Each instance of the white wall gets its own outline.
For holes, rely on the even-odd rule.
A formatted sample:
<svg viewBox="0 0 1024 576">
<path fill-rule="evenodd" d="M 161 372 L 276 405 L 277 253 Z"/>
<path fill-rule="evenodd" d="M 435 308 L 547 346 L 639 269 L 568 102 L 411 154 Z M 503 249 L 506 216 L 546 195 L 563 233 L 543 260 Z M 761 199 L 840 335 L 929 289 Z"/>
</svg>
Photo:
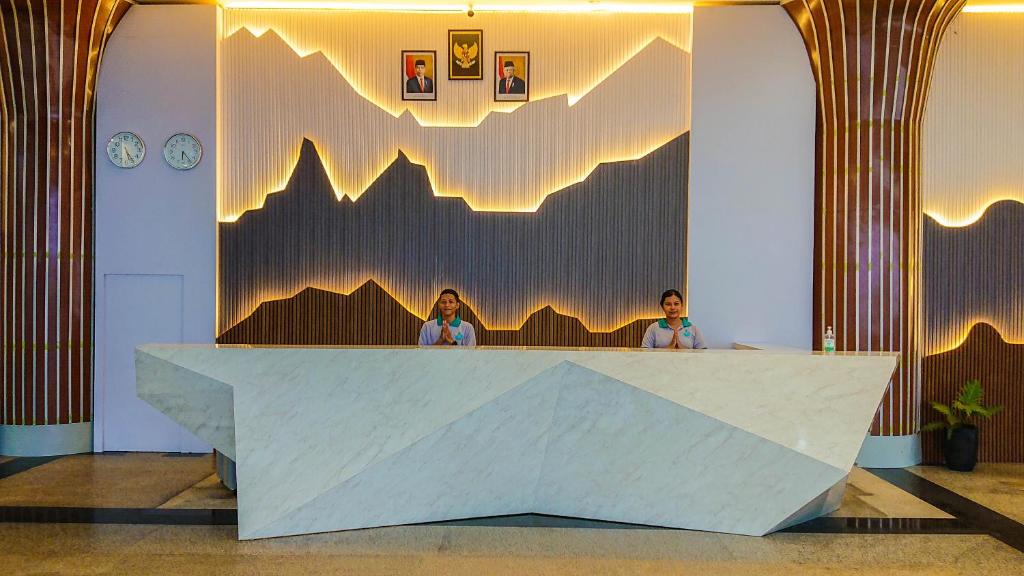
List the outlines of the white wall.
<svg viewBox="0 0 1024 576">
<path fill-rule="evenodd" d="M 689 253 L 689 316 L 699 325 L 713 347 L 726 347 L 737 340 L 807 348 L 811 346 L 814 182 L 815 89 L 808 59 L 797 28 L 779 6 L 696 7 L 694 16 Z"/>
<path fill-rule="evenodd" d="M 96 151 L 96 227 L 95 450 L 208 451 L 208 447 L 135 396 L 133 346 L 143 343 L 175 341 L 200 343 L 213 341 L 216 309 L 216 118 L 217 8 L 212 6 L 133 6 L 113 34 L 103 56 L 97 90 Z M 161 150 L 166 139 L 177 132 L 190 132 L 200 140 L 204 150 L 202 162 L 191 171 L 179 172 L 166 165 Z M 125 130 L 137 133 L 146 143 L 146 158 L 139 167 L 125 171 L 110 164 L 104 148 L 111 135 Z"/>
</svg>

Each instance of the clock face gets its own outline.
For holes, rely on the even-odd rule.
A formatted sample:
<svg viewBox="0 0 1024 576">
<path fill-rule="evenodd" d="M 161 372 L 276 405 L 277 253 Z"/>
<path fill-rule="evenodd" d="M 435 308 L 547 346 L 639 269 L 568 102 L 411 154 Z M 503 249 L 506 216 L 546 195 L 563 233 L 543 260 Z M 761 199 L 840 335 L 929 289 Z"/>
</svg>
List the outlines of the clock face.
<svg viewBox="0 0 1024 576">
<path fill-rule="evenodd" d="M 143 161 L 145 154 L 145 145 L 139 136 L 131 132 L 119 132 L 109 139 L 107 146 L 107 151 L 108 157 L 113 164 L 121 168 L 133 168 L 139 165 Z"/>
<path fill-rule="evenodd" d="M 180 133 L 172 136 L 165 143 L 163 151 L 166 162 L 172 167 L 179 170 L 188 170 L 193 168 L 199 163 L 202 156 L 202 147 L 199 141 L 192 135 L 185 133 Z"/>
</svg>

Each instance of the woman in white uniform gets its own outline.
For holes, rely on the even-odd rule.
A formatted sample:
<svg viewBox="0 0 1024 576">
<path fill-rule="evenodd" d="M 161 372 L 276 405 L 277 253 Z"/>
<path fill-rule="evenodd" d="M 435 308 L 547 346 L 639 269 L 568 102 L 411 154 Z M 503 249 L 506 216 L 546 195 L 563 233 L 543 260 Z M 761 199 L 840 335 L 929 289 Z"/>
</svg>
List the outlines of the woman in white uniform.
<svg viewBox="0 0 1024 576">
<path fill-rule="evenodd" d="M 681 316 L 683 304 L 682 294 L 677 290 L 671 289 L 664 292 L 661 297 L 661 305 L 666 317 L 651 324 L 647 329 L 644 335 L 641 346 L 643 348 L 696 349 L 703 349 L 707 347 L 700 331 L 689 321 L 687 317 Z"/>
<path fill-rule="evenodd" d="M 475 346 L 475 332 L 472 324 L 462 320 L 458 313 L 461 303 L 458 293 L 452 289 L 446 289 L 441 292 L 436 305 L 438 312 L 436 318 L 425 322 L 420 332 L 418 344 L 422 346 L 441 345 Z"/>
</svg>

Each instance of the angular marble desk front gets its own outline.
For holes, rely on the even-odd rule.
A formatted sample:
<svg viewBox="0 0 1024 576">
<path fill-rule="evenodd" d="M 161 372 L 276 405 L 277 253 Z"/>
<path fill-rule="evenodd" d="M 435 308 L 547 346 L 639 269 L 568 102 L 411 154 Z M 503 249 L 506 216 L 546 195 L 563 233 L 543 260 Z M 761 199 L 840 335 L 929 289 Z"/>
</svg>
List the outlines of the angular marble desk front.
<svg viewBox="0 0 1024 576">
<path fill-rule="evenodd" d="M 828 512 L 838 506 L 847 476 L 897 362 L 896 354 L 822 354 L 724 350 L 684 352 L 598 349 L 266 347 L 195 345 L 146 345 L 136 353 L 139 396 L 237 462 L 240 539 L 246 539 L 484 516 L 534 513 L 754 535 L 762 535 Z"/>
</svg>

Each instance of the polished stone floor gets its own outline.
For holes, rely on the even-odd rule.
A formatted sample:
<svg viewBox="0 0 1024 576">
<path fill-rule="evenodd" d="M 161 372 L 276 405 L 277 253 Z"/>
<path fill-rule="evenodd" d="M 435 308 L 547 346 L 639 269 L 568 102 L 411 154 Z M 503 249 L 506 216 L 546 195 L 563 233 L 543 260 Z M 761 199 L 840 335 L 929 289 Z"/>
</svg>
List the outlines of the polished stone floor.
<svg viewBox="0 0 1024 576">
<path fill-rule="evenodd" d="M 1024 516 L 1024 465 L 981 465 L 975 473 L 959 475 L 940 468 L 918 467 L 888 481 L 868 470 L 853 470 L 842 507 L 828 519 L 761 538 L 561 520 L 492 520 L 385 528 L 242 542 L 234 525 L 205 525 L 201 510 L 233 513 L 235 498 L 214 477 L 212 457 L 151 454 L 106 454 L 64 457 L 38 463 L 17 459 L 0 463 L 0 575 L 12 574 L 304 574 L 528 574 L 532 575 L 625 574 L 888 575 L 1024 574 L 1024 540 L 1003 531 L 993 536 L 984 529 L 985 514 L 999 514 L 1018 521 Z M 948 511 L 929 503 L 928 488 L 937 484 L 971 500 L 973 524 L 962 521 L 955 506 Z M 72 523 L 60 511 L 73 509 L 81 516 Z M 171 525 L 177 513 L 190 514 L 183 525 Z M 81 515 L 81 508 L 108 513 Z M 539 522 L 538 526 L 522 527 L 517 524 Z"/>
<path fill-rule="evenodd" d="M 955 472 L 943 467 L 921 466 L 910 468 L 915 474 L 964 496 L 982 505 L 1024 524 L 1024 464 L 994 464 L 980 463 L 972 473 Z"/>
</svg>

